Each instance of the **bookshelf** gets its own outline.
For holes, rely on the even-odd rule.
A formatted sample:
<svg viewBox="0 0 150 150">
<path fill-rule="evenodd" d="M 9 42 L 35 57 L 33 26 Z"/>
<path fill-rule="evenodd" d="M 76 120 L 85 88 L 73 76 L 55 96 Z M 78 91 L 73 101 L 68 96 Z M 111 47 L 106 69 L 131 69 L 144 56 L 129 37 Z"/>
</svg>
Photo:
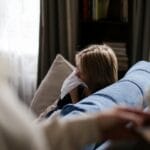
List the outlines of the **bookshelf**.
<svg viewBox="0 0 150 150">
<path fill-rule="evenodd" d="M 116 54 L 118 59 L 119 69 L 119 78 L 120 78 L 124 75 L 127 70 L 129 66 L 128 53 L 129 26 L 128 19 L 128 9 L 129 5 L 128 0 L 79 0 L 78 5 L 79 3 L 79 13 L 78 36 L 77 40 L 78 48 L 76 49 L 80 50 L 91 44 L 98 44 L 105 43 L 110 46 L 112 47 Z"/>
</svg>

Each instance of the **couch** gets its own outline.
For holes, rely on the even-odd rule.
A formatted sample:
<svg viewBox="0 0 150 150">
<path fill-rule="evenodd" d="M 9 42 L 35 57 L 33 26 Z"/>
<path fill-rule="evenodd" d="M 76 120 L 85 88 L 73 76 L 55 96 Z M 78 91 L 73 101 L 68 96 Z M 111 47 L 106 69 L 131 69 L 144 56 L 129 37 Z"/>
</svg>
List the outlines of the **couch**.
<svg viewBox="0 0 150 150">
<path fill-rule="evenodd" d="M 127 72 L 124 77 L 115 83 L 101 90 L 100 90 L 93 94 L 85 98 L 79 102 L 75 104 L 69 104 L 63 107 L 63 108 L 60 113 L 62 117 L 75 117 L 84 113 L 92 113 L 104 111 L 104 110 L 109 109 L 117 105 L 130 106 L 128 107 L 145 108 L 147 105 L 147 100 L 145 99 L 148 91 L 150 87 L 150 62 L 144 61 L 139 61 L 139 62 L 132 66 Z M 39 87 L 32 102 L 31 108 L 34 108 L 33 110 L 37 110 L 36 108 L 37 104 L 39 109 L 40 104 L 43 103 L 42 98 L 43 97 L 39 97 L 42 99 L 38 99 L 40 94 L 41 87 Z M 48 105 L 52 103 L 50 97 L 46 97 L 46 101 L 50 102 L 44 106 L 40 111 L 36 112 L 34 112 L 38 115 L 48 107 Z M 93 145 L 89 145 L 84 149 L 89 150 L 93 150 L 95 146 L 95 144 L 91 144 Z M 64 76 L 57 88 L 57 91 L 59 91 L 65 76 Z M 48 82 L 50 80 L 44 80 L 42 83 L 42 88 L 44 83 L 52 84 Z M 73 66 L 67 73 L 67 75 L 73 70 Z M 52 101 L 54 101 L 60 93 L 57 93 L 55 99 L 54 97 Z M 46 89 L 50 94 L 51 90 Z M 62 60 L 62 55 L 61 57 L 59 56 Z M 98 148 L 101 149 L 101 147 Z M 57 58 L 58 60 L 58 55 Z"/>
</svg>

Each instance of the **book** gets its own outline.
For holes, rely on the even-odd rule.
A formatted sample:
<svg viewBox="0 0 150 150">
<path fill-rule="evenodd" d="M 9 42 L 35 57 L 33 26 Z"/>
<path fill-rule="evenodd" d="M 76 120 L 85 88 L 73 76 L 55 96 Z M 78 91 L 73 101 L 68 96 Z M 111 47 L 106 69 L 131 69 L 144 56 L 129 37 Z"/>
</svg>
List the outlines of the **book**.
<svg viewBox="0 0 150 150">
<path fill-rule="evenodd" d="M 83 17 L 84 22 L 85 21 L 90 20 L 90 16 L 89 9 L 90 9 L 89 4 L 89 0 L 82 0 L 82 11 L 83 15 L 82 13 Z"/>
<path fill-rule="evenodd" d="M 92 17 L 94 21 L 99 21 L 97 20 L 103 19 L 107 17 L 108 8 L 109 4 L 109 0 L 93 0 L 93 2 L 92 7 L 93 5 L 92 10 L 93 10 L 92 13 L 93 11 Z"/>
</svg>

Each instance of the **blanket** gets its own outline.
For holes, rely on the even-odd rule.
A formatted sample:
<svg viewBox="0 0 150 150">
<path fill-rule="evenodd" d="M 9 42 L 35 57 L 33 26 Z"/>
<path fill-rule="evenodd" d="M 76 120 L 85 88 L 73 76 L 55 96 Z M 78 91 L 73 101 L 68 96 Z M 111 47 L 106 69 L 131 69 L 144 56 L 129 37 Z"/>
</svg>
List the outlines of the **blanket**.
<svg viewBox="0 0 150 150">
<path fill-rule="evenodd" d="M 101 90 L 100 90 L 93 94 L 85 98 L 79 102 L 75 104 L 69 104 L 63 107 L 61 111 L 61 115 L 65 117 L 75 117 L 76 115 L 80 115 L 84 113 L 89 113 L 100 112 L 107 109 L 111 108 L 117 105 L 123 105 L 131 107 L 143 108 L 146 107 L 146 103 L 144 99 L 145 96 L 147 91 L 150 87 L 150 62 L 144 61 L 140 61 L 134 65 L 130 68 L 122 79 L 111 85 Z M 88 146 L 88 150 L 94 149 L 93 148 L 93 146 Z"/>
<path fill-rule="evenodd" d="M 75 114 L 78 114 L 82 112 L 93 112 L 102 111 L 117 105 L 124 105 L 134 107 L 143 108 L 141 107 L 146 107 L 146 104 L 144 100 L 144 96 L 145 96 L 147 91 L 150 87 L 150 62 L 142 61 L 140 61 L 134 65 L 130 68 L 122 79 L 111 85 L 101 90 L 100 90 L 93 94 L 85 98 L 79 102 L 75 104 L 69 104 L 64 107 L 61 112 L 62 117 L 63 116 Z"/>
</svg>

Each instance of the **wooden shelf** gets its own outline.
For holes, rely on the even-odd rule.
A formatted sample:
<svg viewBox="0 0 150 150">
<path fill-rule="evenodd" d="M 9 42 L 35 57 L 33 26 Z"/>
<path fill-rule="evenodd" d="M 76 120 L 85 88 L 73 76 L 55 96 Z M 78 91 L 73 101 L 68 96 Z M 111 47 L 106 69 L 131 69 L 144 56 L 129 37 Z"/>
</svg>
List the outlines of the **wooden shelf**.
<svg viewBox="0 0 150 150">
<path fill-rule="evenodd" d="M 115 41 L 120 42 L 127 42 L 128 38 L 128 24 L 123 22 L 111 21 L 105 21 L 101 20 L 103 21 L 96 21 L 88 22 L 90 21 L 85 22 L 81 22 L 79 25 L 79 31 L 78 44 L 81 48 L 85 46 L 90 44 L 101 43 L 105 41 L 109 41 L 111 42 Z"/>
<path fill-rule="evenodd" d="M 81 51 L 80 50 L 92 44 L 113 43 L 123 43 L 127 46 L 123 47 L 124 51 L 119 47 L 115 47 L 115 48 L 120 50 L 119 51 L 124 53 L 124 55 L 122 56 L 116 55 L 120 58 L 118 58 L 119 64 L 119 78 L 120 78 L 124 75 L 127 70 L 129 65 L 128 60 L 129 56 L 128 48 L 129 40 L 129 21 L 128 17 L 129 11 L 128 7 L 129 5 L 129 1 L 127 0 L 121 1 L 123 0 L 115 0 L 109 1 L 109 3 L 108 7 L 106 5 L 106 1 L 85 0 L 79 0 L 79 16 L 78 25 L 77 50 Z M 105 10 L 107 11 L 106 15 L 103 15 L 103 12 L 105 12 Z M 103 10 L 101 6 L 103 6 L 103 8 L 107 8 Z M 127 61 L 124 62 L 124 57 Z M 98 11 L 101 9 L 102 11 Z"/>
</svg>

